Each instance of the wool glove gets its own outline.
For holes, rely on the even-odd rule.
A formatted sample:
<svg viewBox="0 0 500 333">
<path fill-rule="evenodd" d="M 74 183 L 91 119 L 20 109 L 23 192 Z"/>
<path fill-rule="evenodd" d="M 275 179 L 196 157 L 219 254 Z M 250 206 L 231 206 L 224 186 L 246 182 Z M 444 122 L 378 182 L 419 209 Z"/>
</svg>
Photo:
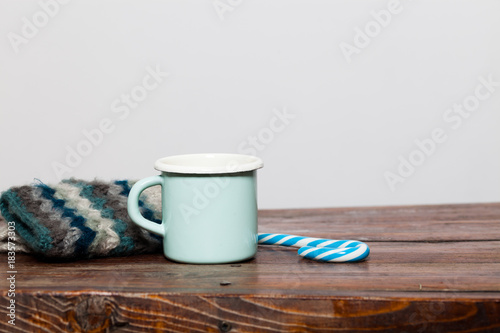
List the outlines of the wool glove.
<svg viewBox="0 0 500 333">
<path fill-rule="evenodd" d="M 126 256 L 144 253 L 161 252 L 162 238 L 139 227 L 129 218 L 127 210 L 127 198 L 134 181 L 122 180 L 108 182 L 95 180 L 91 181 L 68 179 L 50 186 L 40 182 L 30 185 L 13 187 L 2 193 L 0 200 L 0 210 L 5 220 L 2 233 L 6 233 L 6 221 L 15 223 L 15 231 L 18 237 L 21 250 L 32 253 L 44 259 L 65 260 L 75 260 L 100 257 L 117 256 Z M 161 196 L 159 187 L 151 187 L 140 196 L 139 204 L 142 215 L 153 222 L 161 223 Z"/>
</svg>

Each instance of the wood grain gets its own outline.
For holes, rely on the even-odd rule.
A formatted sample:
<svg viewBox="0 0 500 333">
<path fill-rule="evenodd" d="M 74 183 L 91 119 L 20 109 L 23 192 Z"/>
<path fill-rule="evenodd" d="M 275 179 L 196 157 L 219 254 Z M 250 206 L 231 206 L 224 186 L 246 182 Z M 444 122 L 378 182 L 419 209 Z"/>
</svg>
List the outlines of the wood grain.
<svg viewBox="0 0 500 333">
<path fill-rule="evenodd" d="M 478 329 L 494 331 L 500 327 L 499 313 L 500 305 L 498 301 L 488 300 L 477 301 L 463 300 L 446 301 L 429 299 L 401 298 L 396 299 L 382 298 L 367 300 L 363 298 L 337 297 L 333 299 L 325 298 L 291 297 L 280 295 L 264 297 L 233 295 L 213 295 L 137 294 L 123 295 L 84 293 L 70 293 L 68 294 L 38 294 L 19 297 L 20 309 L 24 314 L 21 320 L 11 332 L 45 331 L 54 332 L 100 332 L 104 331 L 123 332 L 153 331 L 162 332 L 220 332 L 225 325 L 226 331 L 237 332 L 275 332 L 279 331 L 298 332 L 324 332 L 338 330 L 356 332 L 373 329 L 382 332 L 430 332 L 466 332 Z"/>
<path fill-rule="evenodd" d="M 110 258 L 64 263 L 41 262 L 28 255 L 16 254 L 16 327 L 7 323 L 8 291 L 5 254 L 0 255 L 1 265 L 0 332 L 329 332 L 333 331 L 356 332 L 371 330 L 382 332 L 500 332 L 500 204 L 475 204 L 407 207 L 345 208 L 261 211 L 259 217 L 259 231 L 281 231 L 318 237 L 364 239 L 372 250 L 368 259 L 360 263 L 328 264 L 310 261 L 297 256 L 296 250 L 274 246 L 259 246 L 257 257 L 240 265 L 189 265 L 170 262 L 160 254 L 141 255 L 125 258 Z M 223 280 L 231 284 L 221 285 Z"/>
</svg>

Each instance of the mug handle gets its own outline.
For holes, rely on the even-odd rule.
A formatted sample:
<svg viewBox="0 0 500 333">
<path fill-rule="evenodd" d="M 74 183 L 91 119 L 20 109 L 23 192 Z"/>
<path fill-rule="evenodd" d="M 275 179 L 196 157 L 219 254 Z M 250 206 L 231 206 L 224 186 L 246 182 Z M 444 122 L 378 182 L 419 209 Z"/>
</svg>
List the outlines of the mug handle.
<svg viewBox="0 0 500 333">
<path fill-rule="evenodd" d="M 158 175 L 145 178 L 141 180 L 134 184 L 130 191 L 128 198 L 127 205 L 128 213 L 133 222 L 139 226 L 153 233 L 164 237 L 165 235 L 163 223 L 159 224 L 151 221 L 143 217 L 139 209 L 139 196 L 146 188 L 157 185 L 161 185 L 163 188 L 163 180 L 162 176 Z"/>
</svg>

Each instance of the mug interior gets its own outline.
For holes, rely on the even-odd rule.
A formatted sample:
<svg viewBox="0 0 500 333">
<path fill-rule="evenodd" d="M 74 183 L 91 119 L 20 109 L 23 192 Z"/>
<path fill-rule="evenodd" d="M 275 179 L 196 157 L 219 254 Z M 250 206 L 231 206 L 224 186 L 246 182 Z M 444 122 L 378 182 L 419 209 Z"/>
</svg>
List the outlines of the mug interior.
<svg viewBox="0 0 500 333">
<path fill-rule="evenodd" d="M 263 167 L 263 163 L 261 159 L 257 157 L 249 155 L 233 154 L 209 153 L 211 154 L 196 154 L 178 155 L 166 157 L 157 160 L 154 166 L 156 170 L 164 172 L 180 173 L 203 174 L 231 173 L 255 170 Z"/>
</svg>

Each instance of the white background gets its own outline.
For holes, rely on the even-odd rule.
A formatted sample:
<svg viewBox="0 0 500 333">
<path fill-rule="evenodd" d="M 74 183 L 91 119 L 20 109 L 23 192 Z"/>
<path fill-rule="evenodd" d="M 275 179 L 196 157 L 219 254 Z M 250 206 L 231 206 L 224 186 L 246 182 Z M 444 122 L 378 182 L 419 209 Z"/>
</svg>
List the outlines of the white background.
<svg viewBox="0 0 500 333">
<path fill-rule="evenodd" d="M 371 13 L 387 9 L 389 1 L 369 0 L 284 0 L 220 1 L 231 9 L 219 13 L 211 0 L 75 0 L 52 8 L 53 16 L 44 23 L 41 4 L 51 2 L 0 0 L 0 190 L 32 182 L 35 177 L 49 184 L 58 181 L 53 164 L 65 164 L 68 148 L 74 149 L 86 139 L 82 131 L 96 129 L 104 118 L 111 121 L 113 132 L 105 134 L 80 163 L 62 176 L 89 179 L 137 179 L 157 173 L 152 166 L 157 158 L 174 154 L 209 152 L 249 152 L 249 136 L 264 138 L 266 142 L 257 153 L 264 161 L 265 167 L 259 171 L 259 203 L 261 208 L 281 208 L 486 202 L 500 201 L 500 87 L 455 129 L 442 118 L 447 109 L 473 95 L 480 76 L 500 81 L 500 2 L 495 0 L 453 0 L 400 1 L 399 12 L 347 61 L 340 47 L 341 43 L 353 44 L 357 28 L 364 29 L 374 18 Z M 397 174 L 400 156 L 407 158 L 418 148 L 414 141 L 429 138 L 434 128 L 441 128 L 447 137 L 404 181 L 396 183 L 392 192 L 384 175 L 387 171 Z M 141 84 L 150 67 L 170 73 L 127 117 L 112 111 L 112 103 Z M 286 110 L 295 117 L 279 132 L 274 132 L 272 140 L 267 135 L 276 110 Z M 23 25 L 40 19 L 38 32 L 15 47 L 12 35 L 23 36 Z"/>
</svg>

